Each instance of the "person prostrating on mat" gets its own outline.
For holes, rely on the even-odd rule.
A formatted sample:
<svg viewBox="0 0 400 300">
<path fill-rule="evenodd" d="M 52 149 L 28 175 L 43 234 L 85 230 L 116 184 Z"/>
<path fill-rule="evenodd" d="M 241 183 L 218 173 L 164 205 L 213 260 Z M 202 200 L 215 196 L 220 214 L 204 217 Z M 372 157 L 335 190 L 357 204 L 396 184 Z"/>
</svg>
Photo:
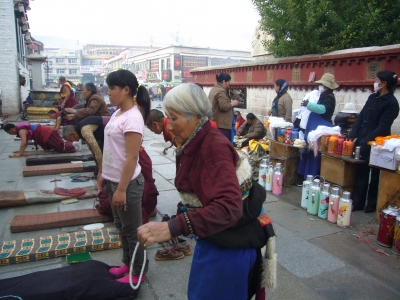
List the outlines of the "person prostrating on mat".
<svg viewBox="0 0 400 300">
<path fill-rule="evenodd" d="M 39 145 L 45 150 L 53 150 L 57 152 L 64 153 L 72 153 L 77 151 L 81 151 L 82 146 L 81 141 L 77 142 L 64 142 L 60 136 L 52 127 L 42 126 L 39 124 L 35 124 L 23 123 L 16 125 L 9 123 L 4 126 L 4 131 L 11 135 L 15 135 L 21 138 L 21 143 L 19 151 L 15 152 L 11 157 L 21 157 L 26 149 L 29 140 L 34 140 L 35 146 Z"/>
<path fill-rule="evenodd" d="M 122 258 L 123 266 L 111 268 L 110 272 L 117 277 L 122 277 L 117 280 L 123 283 L 129 283 L 129 268 L 135 247 L 138 241 L 137 229 L 142 223 L 142 197 L 144 185 L 144 180 L 139 163 L 139 152 L 144 133 L 144 122 L 149 114 L 150 106 L 150 99 L 146 88 L 139 85 L 137 79 L 134 74 L 127 70 L 120 70 L 110 73 L 107 77 L 108 93 L 111 103 L 120 107 L 111 117 L 105 128 L 104 137 L 102 172 L 98 182 L 98 189 L 106 188 L 111 203 L 115 226 L 119 230 L 122 242 L 123 253 Z M 137 251 L 133 267 L 132 281 L 134 285 L 138 283 L 143 264 L 145 264 L 142 280 L 144 281 L 148 266 L 148 260 L 144 261 L 144 246 L 140 245 Z M 134 101 L 136 95 L 137 106 Z"/>
</svg>

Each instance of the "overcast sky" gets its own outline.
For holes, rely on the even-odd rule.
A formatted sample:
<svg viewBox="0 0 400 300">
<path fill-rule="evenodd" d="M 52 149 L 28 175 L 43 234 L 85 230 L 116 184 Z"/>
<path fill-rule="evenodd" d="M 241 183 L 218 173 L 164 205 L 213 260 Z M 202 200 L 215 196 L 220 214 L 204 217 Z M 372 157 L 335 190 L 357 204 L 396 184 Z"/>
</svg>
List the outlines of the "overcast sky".
<svg viewBox="0 0 400 300">
<path fill-rule="evenodd" d="M 40 37 L 49 36 L 68 39 L 77 44 L 94 43 L 133 45 L 149 45 L 152 37 L 154 46 L 167 46 L 175 42 L 178 34 L 178 44 L 225 49 L 251 50 L 251 44 L 253 33 L 259 19 L 259 16 L 250 0 L 148 0 L 144 1 L 132 0 L 35 0 L 30 2 L 31 10 L 28 14 L 32 36 L 40 40 Z M 57 45 L 49 45 L 47 37 L 43 42 L 48 46 L 59 46 Z M 63 48 L 68 48 L 67 45 L 59 45 Z"/>
</svg>

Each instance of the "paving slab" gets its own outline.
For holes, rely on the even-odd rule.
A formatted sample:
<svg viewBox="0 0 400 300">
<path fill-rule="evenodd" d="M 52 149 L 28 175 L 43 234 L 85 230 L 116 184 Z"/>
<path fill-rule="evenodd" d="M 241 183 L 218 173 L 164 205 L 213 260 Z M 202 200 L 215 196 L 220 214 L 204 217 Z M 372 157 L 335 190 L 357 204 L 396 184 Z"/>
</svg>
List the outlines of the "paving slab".
<svg viewBox="0 0 400 300">
<path fill-rule="evenodd" d="M 328 299 L 337 300 L 347 299 L 350 300 L 366 299 L 373 300 L 385 300 L 400 299 L 400 294 L 394 291 L 374 278 L 350 266 L 333 271 L 330 271 L 315 277 L 308 279 L 306 282 L 316 290 L 320 294 Z"/>
<path fill-rule="evenodd" d="M 310 242 L 314 245 L 331 253 L 349 265 L 366 274 L 370 277 L 374 278 L 374 281 L 379 281 L 390 287 L 398 294 L 398 299 L 400 299 L 400 257 L 392 253 L 389 248 L 380 247 L 376 242 L 376 235 L 365 236 L 364 239 L 369 242 L 369 244 L 358 239 L 354 234 L 360 234 L 358 231 L 347 231 L 315 239 Z M 381 255 L 374 251 L 371 247 L 381 250 L 389 255 Z"/>
<path fill-rule="evenodd" d="M 180 200 L 180 198 L 179 193 L 175 190 L 170 190 L 168 191 L 159 191 L 158 201 L 157 206 L 157 210 L 163 214 L 167 214 L 171 215 L 176 214 L 177 209 L 177 205 Z"/>
<path fill-rule="evenodd" d="M 305 210 L 296 207 L 283 201 L 278 201 L 274 202 L 268 202 L 265 206 L 267 213 L 273 221 L 301 237 L 308 240 L 318 237 L 327 235 L 342 231 L 339 227 L 326 221 L 320 219 L 316 216 L 309 215 Z M 266 197 L 270 200 L 272 196 Z"/>
<path fill-rule="evenodd" d="M 175 186 L 168 180 L 156 172 L 153 172 L 153 177 L 155 180 L 155 184 L 159 192 L 161 191 L 172 190 L 176 190 Z"/>
<path fill-rule="evenodd" d="M 153 165 L 153 172 L 156 172 L 166 179 L 171 180 L 169 179 L 174 179 L 176 174 L 176 167 L 175 163 L 168 163 L 170 164 L 157 165 Z"/>
<path fill-rule="evenodd" d="M 326 299 L 321 295 L 317 292 L 310 286 L 287 270 L 278 263 L 277 274 L 277 286 L 275 290 L 266 290 L 266 299 L 271 300 L 286 300 L 290 299 L 303 300 L 311 300 L 309 299 L 317 300 Z"/>
<path fill-rule="evenodd" d="M 41 190 L 41 189 L 48 190 L 52 190 L 56 187 L 55 182 L 50 182 L 55 179 L 55 175 L 42 175 L 44 176 L 25 177 L 21 176 L 19 180 L 18 179 L 17 189 L 22 190 L 34 190 L 32 189 Z"/>
<path fill-rule="evenodd" d="M 277 237 L 277 251 L 278 263 L 280 264 L 297 277 L 303 278 L 307 278 L 315 276 L 327 271 L 335 270 L 344 267 L 345 263 L 329 253 L 319 248 L 283 227 L 275 223 L 274 227 Z"/>
</svg>

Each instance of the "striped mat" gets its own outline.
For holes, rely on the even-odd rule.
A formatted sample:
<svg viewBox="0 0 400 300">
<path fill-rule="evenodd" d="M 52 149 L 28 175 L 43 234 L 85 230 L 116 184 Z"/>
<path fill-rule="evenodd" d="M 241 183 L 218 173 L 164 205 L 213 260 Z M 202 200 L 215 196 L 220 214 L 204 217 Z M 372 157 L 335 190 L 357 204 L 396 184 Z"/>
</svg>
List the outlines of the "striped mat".
<svg viewBox="0 0 400 300">
<path fill-rule="evenodd" d="M 7 241 L 0 243 L 0 265 L 7 265 L 53 258 L 65 256 L 70 253 L 89 252 L 121 248 L 121 242 L 119 238 L 118 230 L 114 228 L 104 228 L 100 229 L 87 231 L 80 231 L 60 234 L 53 236 L 46 236 L 35 238 L 30 238 L 18 240 Z"/>
</svg>

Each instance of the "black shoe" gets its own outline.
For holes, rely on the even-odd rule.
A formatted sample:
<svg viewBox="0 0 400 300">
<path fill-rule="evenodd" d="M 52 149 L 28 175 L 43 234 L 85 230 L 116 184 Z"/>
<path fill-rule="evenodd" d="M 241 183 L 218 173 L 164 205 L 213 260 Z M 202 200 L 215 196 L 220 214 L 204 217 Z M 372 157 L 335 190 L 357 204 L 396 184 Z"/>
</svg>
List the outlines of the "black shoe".
<svg viewBox="0 0 400 300">
<path fill-rule="evenodd" d="M 357 206 L 353 206 L 352 208 L 352 212 L 357 211 L 363 210 L 363 207 Z"/>
<path fill-rule="evenodd" d="M 296 186 L 301 187 L 303 186 L 303 181 L 302 180 L 298 180 L 295 184 Z"/>
<path fill-rule="evenodd" d="M 168 214 L 164 214 L 161 221 L 164 222 L 171 220 L 170 219 L 170 218 Z"/>
<path fill-rule="evenodd" d="M 376 207 L 366 206 L 364 209 L 364 213 L 372 213 L 376 211 Z"/>
</svg>

